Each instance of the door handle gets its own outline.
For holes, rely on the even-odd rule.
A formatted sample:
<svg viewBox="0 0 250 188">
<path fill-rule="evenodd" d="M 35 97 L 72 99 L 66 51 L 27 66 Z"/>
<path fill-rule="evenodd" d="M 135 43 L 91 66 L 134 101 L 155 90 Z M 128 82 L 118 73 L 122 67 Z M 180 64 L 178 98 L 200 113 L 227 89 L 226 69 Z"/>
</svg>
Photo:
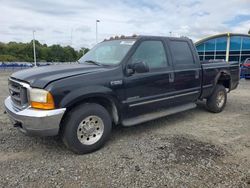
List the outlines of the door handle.
<svg viewBox="0 0 250 188">
<path fill-rule="evenodd" d="M 174 82 L 174 72 L 171 72 L 169 75 L 169 81 L 170 83 Z"/>
<path fill-rule="evenodd" d="M 199 74 L 200 70 L 196 70 L 195 73 L 195 79 L 199 79 Z"/>
</svg>

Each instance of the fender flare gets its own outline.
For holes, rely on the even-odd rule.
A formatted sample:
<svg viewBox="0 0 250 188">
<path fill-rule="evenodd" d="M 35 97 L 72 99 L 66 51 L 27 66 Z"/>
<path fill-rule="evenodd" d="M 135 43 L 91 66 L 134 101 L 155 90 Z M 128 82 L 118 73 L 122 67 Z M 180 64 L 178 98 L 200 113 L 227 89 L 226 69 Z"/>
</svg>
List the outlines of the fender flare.
<svg viewBox="0 0 250 188">
<path fill-rule="evenodd" d="M 112 102 L 118 107 L 119 105 L 118 99 L 116 99 L 116 95 L 113 91 L 112 89 L 102 86 L 86 86 L 88 87 L 80 88 L 69 93 L 65 96 L 64 96 L 62 100 L 60 101 L 59 106 L 62 107 L 66 108 L 75 104 L 78 102 L 83 101 L 84 99 L 97 97 L 102 98 L 104 98 Z"/>
<path fill-rule="evenodd" d="M 216 86 L 219 80 L 220 77 L 222 77 L 220 76 L 224 74 L 229 76 L 230 80 L 229 78 L 229 91 L 231 87 L 231 82 L 232 82 L 231 78 L 231 74 L 229 70 L 228 70 L 223 69 L 219 71 L 216 76 L 214 82 L 214 88 Z"/>
<path fill-rule="evenodd" d="M 87 100 L 93 98 L 99 98 L 107 100 L 111 105 L 111 110 L 110 112 L 112 117 L 115 124 L 118 124 L 120 117 L 121 114 L 119 113 L 121 105 L 116 97 L 115 93 L 112 90 L 112 89 L 102 86 L 87 86 L 89 87 L 80 88 L 69 93 L 60 101 L 59 106 L 65 108 L 69 108 L 69 109 L 73 106 L 75 106 L 85 100 Z"/>
</svg>

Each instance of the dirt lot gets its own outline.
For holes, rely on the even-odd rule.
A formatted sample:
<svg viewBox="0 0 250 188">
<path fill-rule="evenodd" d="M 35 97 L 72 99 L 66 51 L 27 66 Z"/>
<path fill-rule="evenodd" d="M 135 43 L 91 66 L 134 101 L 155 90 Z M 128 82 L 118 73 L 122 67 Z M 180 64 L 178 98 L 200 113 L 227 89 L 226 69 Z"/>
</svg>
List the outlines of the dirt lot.
<svg viewBox="0 0 250 188">
<path fill-rule="evenodd" d="M 65 148 L 58 138 L 47 138 L 27 137 L 13 128 L 3 109 L 3 100 L 8 95 L 7 88 L 7 78 L 9 73 L 0 72 L 0 108 L 1 112 L 0 119 L 0 187 L 250 187 L 250 81 L 241 80 L 239 87 L 228 95 L 228 103 L 224 111 L 219 114 L 213 114 L 206 111 L 202 102 L 196 109 L 153 121 L 129 128 L 115 128 L 110 139 L 104 148 L 94 153 L 80 156 L 72 153 Z"/>
</svg>

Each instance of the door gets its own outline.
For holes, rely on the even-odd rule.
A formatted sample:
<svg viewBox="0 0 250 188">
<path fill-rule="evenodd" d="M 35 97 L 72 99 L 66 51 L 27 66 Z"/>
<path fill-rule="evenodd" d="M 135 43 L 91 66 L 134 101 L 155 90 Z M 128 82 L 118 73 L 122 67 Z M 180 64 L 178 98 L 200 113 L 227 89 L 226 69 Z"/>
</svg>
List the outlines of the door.
<svg viewBox="0 0 250 188">
<path fill-rule="evenodd" d="M 125 80 L 126 100 L 122 102 L 125 104 L 126 108 L 125 118 L 128 118 L 147 113 L 153 111 L 162 107 L 166 107 L 169 101 L 167 98 L 173 89 L 172 84 L 173 70 L 171 65 L 167 57 L 166 52 L 165 45 L 162 40 L 141 40 L 139 44 L 130 58 L 127 65 L 132 65 L 139 62 L 145 62 L 149 68 L 149 72 L 143 73 L 135 73 L 126 77 L 125 76 Z"/>
<path fill-rule="evenodd" d="M 175 96 L 176 102 L 181 103 L 186 103 L 196 101 L 200 95 L 201 90 L 202 74 L 201 66 L 198 59 L 195 59 L 194 53 L 193 52 L 192 45 L 189 41 L 181 39 L 171 39 L 168 44 L 170 48 L 173 66 L 174 68 L 174 84 Z"/>
</svg>

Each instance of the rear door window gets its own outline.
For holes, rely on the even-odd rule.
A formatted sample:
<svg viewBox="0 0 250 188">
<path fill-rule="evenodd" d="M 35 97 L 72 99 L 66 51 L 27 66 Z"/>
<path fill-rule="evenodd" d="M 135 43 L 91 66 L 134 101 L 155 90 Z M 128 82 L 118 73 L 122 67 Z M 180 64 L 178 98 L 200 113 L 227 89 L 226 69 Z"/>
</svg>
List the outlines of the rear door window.
<svg viewBox="0 0 250 188">
<path fill-rule="evenodd" d="M 195 63 L 192 52 L 188 43 L 189 42 L 183 41 L 170 41 L 170 48 L 172 55 L 174 66 L 192 65 L 195 64 Z"/>
</svg>

